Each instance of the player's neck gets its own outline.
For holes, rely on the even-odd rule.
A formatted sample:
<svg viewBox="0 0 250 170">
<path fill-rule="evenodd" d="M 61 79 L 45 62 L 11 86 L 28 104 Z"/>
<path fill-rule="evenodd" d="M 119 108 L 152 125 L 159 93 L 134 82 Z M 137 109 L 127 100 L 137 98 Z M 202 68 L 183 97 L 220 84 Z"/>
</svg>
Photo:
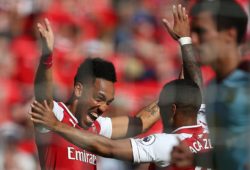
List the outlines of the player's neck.
<svg viewBox="0 0 250 170">
<path fill-rule="evenodd" d="M 73 113 L 75 116 L 77 106 L 78 100 L 73 100 L 72 102 L 68 102 L 67 105 L 67 106 L 71 113 Z"/>
<path fill-rule="evenodd" d="M 177 120 L 175 123 L 175 128 L 174 126 L 175 129 L 185 126 L 190 126 L 197 125 L 197 118 L 187 117 L 182 117 L 182 119 Z"/>
<path fill-rule="evenodd" d="M 73 94 L 72 94 L 68 101 L 67 100 L 66 104 L 68 108 L 71 112 L 71 114 L 72 112 L 75 116 L 76 108 L 78 101 Z"/>
</svg>

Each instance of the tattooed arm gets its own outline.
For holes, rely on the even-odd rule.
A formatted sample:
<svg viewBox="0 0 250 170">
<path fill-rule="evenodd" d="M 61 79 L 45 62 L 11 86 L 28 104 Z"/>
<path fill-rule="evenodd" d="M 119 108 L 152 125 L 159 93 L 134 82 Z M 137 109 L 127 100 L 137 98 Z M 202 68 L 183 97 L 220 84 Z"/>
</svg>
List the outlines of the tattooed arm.
<svg viewBox="0 0 250 170">
<path fill-rule="evenodd" d="M 135 136 L 143 132 L 144 132 L 152 126 L 156 121 L 160 119 L 159 106 L 158 108 L 157 101 L 154 102 L 147 106 L 137 113 L 135 117 L 123 116 L 116 117 L 112 118 L 112 139 L 114 139 L 126 137 L 130 137 Z"/>
<path fill-rule="evenodd" d="M 197 83 L 200 88 L 202 93 L 202 97 L 204 96 L 203 93 L 203 83 L 201 71 L 197 62 L 196 58 L 191 41 L 190 34 L 190 28 L 189 19 L 187 14 L 185 8 L 180 5 L 176 6 L 173 6 L 173 10 L 174 24 L 173 28 L 171 28 L 169 22 L 165 19 L 162 20 L 165 27 L 168 32 L 172 37 L 174 39 L 179 41 L 181 46 L 182 58 L 183 66 L 181 75 L 186 79 L 190 79 Z"/>
<path fill-rule="evenodd" d="M 197 83 L 197 84 L 200 88 L 202 94 L 202 98 L 204 96 L 203 93 L 203 83 L 201 71 L 199 66 L 196 60 L 195 55 L 194 53 L 192 44 L 186 44 L 181 46 L 182 55 L 183 65 L 184 78 L 186 79 L 190 79 Z"/>
</svg>

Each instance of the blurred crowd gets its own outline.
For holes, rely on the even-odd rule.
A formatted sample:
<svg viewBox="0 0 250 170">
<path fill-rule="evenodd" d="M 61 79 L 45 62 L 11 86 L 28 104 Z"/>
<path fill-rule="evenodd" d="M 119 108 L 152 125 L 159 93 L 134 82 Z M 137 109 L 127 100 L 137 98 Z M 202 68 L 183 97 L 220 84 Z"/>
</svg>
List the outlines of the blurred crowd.
<svg viewBox="0 0 250 170">
<path fill-rule="evenodd" d="M 55 33 L 55 47 L 53 55 L 54 61 L 54 95 L 56 99 L 63 101 L 70 96 L 70 92 L 73 86 L 73 79 L 79 64 L 87 57 L 101 57 L 113 62 L 116 68 L 118 78 L 115 100 L 110 110 L 107 114 L 111 116 L 126 114 L 132 115 L 142 107 L 158 97 L 159 91 L 163 84 L 178 77 L 181 68 L 180 51 L 178 45 L 167 33 L 161 23 L 162 17 L 172 21 L 171 6 L 180 3 L 189 9 L 196 0 L 0 0 L 0 106 L 1 110 L 0 117 L 0 169 L 13 170 L 33 170 L 39 168 L 33 136 L 33 127 L 27 114 L 33 99 L 33 87 L 34 77 L 41 52 L 38 33 L 36 26 L 38 22 L 43 23 L 44 17 L 49 19 Z M 248 27 L 248 35 L 246 43 L 240 49 L 244 60 L 250 59 L 250 27 Z M 205 84 L 215 75 L 209 67 L 202 67 Z M 161 125 L 158 121 L 148 133 L 161 132 Z M 238 0 L 249 14 L 250 4 L 247 0 Z"/>
</svg>

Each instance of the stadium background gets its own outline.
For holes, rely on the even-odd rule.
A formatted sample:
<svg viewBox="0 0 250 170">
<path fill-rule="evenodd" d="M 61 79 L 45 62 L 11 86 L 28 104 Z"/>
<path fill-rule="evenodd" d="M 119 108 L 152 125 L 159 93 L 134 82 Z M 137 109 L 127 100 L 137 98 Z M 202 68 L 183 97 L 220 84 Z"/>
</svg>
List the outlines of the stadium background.
<svg viewBox="0 0 250 170">
<path fill-rule="evenodd" d="M 16 169 L 20 170 L 39 169 L 33 137 L 33 129 L 28 113 L 33 97 L 33 86 L 34 76 L 40 55 L 39 35 L 36 29 L 36 24 L 46 17 L 50 20 L 55 34 L 54 63 L 54 95 L 57 100 L 65 101 L 69 96 L 73 86 L 72 82 L 79 63 L 87 57 L 101 57 L 113 62 L 116 68 L 118 79 L 116 86 L 115 100 L 107 115 L 112 116 L 136 113 L 139 109 L 158 97 L 159 91 L 163 84 L 177 77 L 181 68 L 180 57 L 180 51 L 177 43 L 171 39 L 160 22 L 163 17 L 172 21 L 171 5 L 180 3 L 189 8 L 196 0 L 0 0 L 0 126 L 0 169 L 12 170 Z M 250 60 L 250 27 L 248 27 L 247 41 L 240 49 L 244 60 Z M 213 71 L 207 67 L 202 67 L 205 85 L 214 75 Z M 147 133 L 160 132 L 162 127 L 159 120 Z M 238 0 L 249 14 L 250 4 L 248 0 Z"/>
</svg>

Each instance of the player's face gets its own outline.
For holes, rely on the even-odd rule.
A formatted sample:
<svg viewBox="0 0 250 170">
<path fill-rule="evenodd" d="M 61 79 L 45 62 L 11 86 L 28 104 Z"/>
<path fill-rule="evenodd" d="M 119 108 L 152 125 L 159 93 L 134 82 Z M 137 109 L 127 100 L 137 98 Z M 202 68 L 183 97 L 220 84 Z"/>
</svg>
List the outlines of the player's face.
<svg viewBox="0 0 250 170">
<path fill-rule="evenodd" d="M 106 79 L 97 78 L 94 83 L 92 87 L 83 88 L 82 95 L 77 104 L 76 116 L 79 122 L 80 126 L 86 129 L 90 127 L 97 118 L 105 112 L 108 108 L 110 104 L 114 99 L 114 83 L 110 81 L 104 80 Z"/>
<path fill-rule="evenodd" d="M 222 36 L 221 32 L 217 31 L 216 23 L 214 21 L 210 13 L 206 11 L 202 12 L 201 12 L 196 16 L 192 18 L 191 27 L 193 45 L 200 58 L 201 65 L 202 64 L 207 65 L 211 65 L 211 66 L 215 65 L 219 55 L 220 55 L 223 45 L 221 39 L 222 41 Z"/>
</svg>

